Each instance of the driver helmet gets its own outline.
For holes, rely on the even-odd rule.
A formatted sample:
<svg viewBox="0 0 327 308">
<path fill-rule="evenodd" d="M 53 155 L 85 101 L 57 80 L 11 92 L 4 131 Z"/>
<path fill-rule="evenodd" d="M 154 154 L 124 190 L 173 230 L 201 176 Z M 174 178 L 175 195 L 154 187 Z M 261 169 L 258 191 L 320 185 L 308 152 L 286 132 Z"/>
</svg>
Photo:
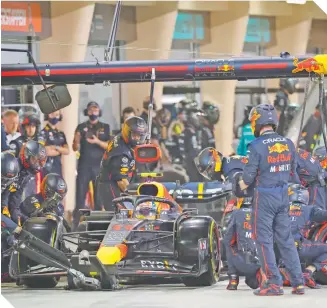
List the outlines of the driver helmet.
<svg viewBox="0 0 327 308">
<path fill-rule="evenodd" d="M 324 146 L 319 146 L 313 151 L 313 155 L 318 159 L 322 168 L 327 169 L 327 154 L 326 147 Z"/>
<path fill-rule="evenodd" d="M 12 153 L 8 152 L 2 152 L 1 155 L 1 193 L 15 181 L 18 177 L 18 176 L 20 169 L 19 164 L 17 159 Z"/>
<path fill-rule="evenodd" d="M 278 116 L 276 110 L 274 106 L 270 104 L 260 104 L 260 105 L 253 107 L 251 111 L 249 116 L 249 120 L 251 124 L 251 128 L 253 133 L 255 137 L 259 137 L 261 129 L 265 126 L 271 125 L 274 131 L 276 131 L 278 123 Z"/>
<path fill-rule="evenodd" d="M 134 213 L 135 218 L 140 219 L 147 219 L 152 220 L 156 219 L 157 215 L 157 208 L 155 202 L 149 201 L 140 204 L 136 206 Z"/>
<path fill-rule="evenodd" d="M 210 125 L 214 125 L 218 123 L 220 117 L 220 113 L 219 108 L 212 103 L 207 101 L 203 102 L 202 111 L 203 109 L 203 117 L 208 121 Z"/>
<path fill-rule="evenodd" d="M 126 144 L 127 144 L 132 147 L 134 147 L 138 145 L 144 144 L 147 134 L 147 125 L 144 119 L 140 118 L 142 117 L 133 116 L 126 119 L 123 125 L 122 130 L 122 137 Z"/>
<path fill-rule="evenodd" d="M 31 140 L 23 144 L 23 145 L 20 151 L 19 156 L 21 162 L 24 168 L 31 172 L 31 173 L 35 173 L 35 174 L 41 171 L 41 170 L 44 166 L 46 162 L 47 158 L 46 150 L 44 146 L 38 142 L 33 140 Z"/>
<path fill-rule="evenodd" d="M 20 131 L 23 136 L 27 137 L 27 133 L 25 127 L 27 125 L 35 125 L 36 127 L 35 134 L 39 133 L 40 127 L 40 120 L 37 114 L 32 112 L 28 112 L 24 114 L 23 114 L 20 119 Z"/>
<path fill-rule="evenodd" d="M 210 147 L 203 149 L 194 160 L 197 169 L 200 174 L 204 177 L 209 180 L 212 180 L 215 176 L 216 173 L 222 172 L 222 165 L 223 155 L 215 149 L 211 147 Z"/>
<path fill-rule="evenodd" d="M 41 192 L 42 196 L 45 200 L 54 198 L 55 196 L 59 197 L 60 200 L 63 200 L 66 195 L 67 191 L 67 185 L 64 179 L 59 175 L 54 173 L 49 173 L 51 174 L 46 175 L 42 181 L 41 186 Z"/>
<path fill-rule="evenodd" d="M 309 203 L 309 194 L 308 189 L 299 184 L 289 184 L 288 188 L 289 202 L 292 203 L 300 203 L 306 205 L 310 204 Z"/>
</svg>

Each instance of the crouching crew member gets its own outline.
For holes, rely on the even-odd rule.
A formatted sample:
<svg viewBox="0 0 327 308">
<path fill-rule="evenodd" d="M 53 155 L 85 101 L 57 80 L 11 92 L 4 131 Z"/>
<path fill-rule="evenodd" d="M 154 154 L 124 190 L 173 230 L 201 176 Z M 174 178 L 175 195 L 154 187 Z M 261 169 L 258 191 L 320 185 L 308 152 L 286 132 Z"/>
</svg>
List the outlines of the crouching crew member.
<svg viewBox="0 0 327 308">
<path fill-rule="evenodd" d="M 291 221 L 292 233 L 298 249 L 300 260 L 309 264 L 304 271 L 305 284 L 311 288 L 318 288 L 314 278 L 316 272 L 320 272 L 326 275 L 326 281 L 327 279 L 327 244 L 306 239 L 306 233 L 313 222 L 320 223 L 327 221 L 327 211 L 317 206 L 308 205 L 309 199 L 309 194 L 307 189 L 298 184 L 291 184 L 289 187 L 289 199 L 290 203 L 289 208 L 289 214 Z"/>
<path fill-rule="evenodd" d="M 64 208 L 61 202 L 66 195 L 67 191 L 67 185 L 64 179 L 58 174 L 50 173 L 43 178 L 41 185 L 41 189 L 40 193 L 32 195 L 26 198 L 20 205 L 20 209 L 25 219 L 34 216 L 47 212 L 52 212 L 59 216 L 64 216 Z"/>
<path fill-rule="evenodd" d="M 228 290 L 237 290 L 239 282 L 239 276 L 246 276 L 245 282 L 251 288 L 256 289 L 262 284 L 262 277 L 260 269 L 260 264 L 256 255 L 256 246 L 252 236 L 251 219 L 252 209 L 251 211 L 253 188 L 246 197 L 241 201 L 242 208 L 233 211 L 224 237 L 224 242 L 226 249 L 226 253 L 228 268 L 229 283 L 227 287 Z M 216 180 L 220 181 L 224 179 L 228 181 L 232 181 L 234 175 L 238 172 L 242 172 L 247 161 L 246 157 L 237 156 L 227 157 L 223 157 L 222 154 L 213 148 L 206 148 L 200 152 L 195 160 L 195 164 L 200 174 L 207 179 L 212 181 Z"/>
<path fill-rule="evenodd" d="M 99 174 L 96 183 L 96 209 L 99 210 L 103 209 L 112 210 L 112 200 L 120 196 L 120 194 L 126 190 L 135 172 L 135 162 L 133 149 L 138 145 L 144 144 L 147 134 L 147 124 L 141 117 L 130 117 L 124 121 L 121 134 L 118 134 L 109 144 L 103 156 Z"/>
</svg>

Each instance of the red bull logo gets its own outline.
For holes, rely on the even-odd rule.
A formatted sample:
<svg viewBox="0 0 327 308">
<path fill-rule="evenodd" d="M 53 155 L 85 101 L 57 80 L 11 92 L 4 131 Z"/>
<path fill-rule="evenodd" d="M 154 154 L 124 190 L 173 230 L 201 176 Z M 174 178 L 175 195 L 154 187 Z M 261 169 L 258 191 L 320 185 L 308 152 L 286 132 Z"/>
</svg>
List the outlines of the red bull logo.
<svg viewBox="0 0 327 308">
<path fill-rule="evenodd" d="M 272 146 L 268 146 L 269 153 L 273 153 L 275 152 L 280 154 L 287 151 L 288 153 L 289 149 L 289 148 L 287 144 L 286 144 L 277 143 Z"/>
<path fill-rule="evenodd" d="M 228 65 L 222 65 L 224 66 L 219 66 L 218 69 L 218 71 L 222 71 L 226 72 L 229 71 L 233 71 L 235 69 L 234 66 Z"/>
<path fill-rule="evenodd" d="M 292 70 L 292 73 L 296 73 L 304 71 L 304 70 L 308 72 L 309 73 L 313 72 L 318 74 L 322 74 L 324 71 L 323 64 L 318 63 L 316 59 L 314 58 L 309 58 L 299 62 L 299 58 L 295 58 L 293 63 L 296 68 Z"/>
</svg>

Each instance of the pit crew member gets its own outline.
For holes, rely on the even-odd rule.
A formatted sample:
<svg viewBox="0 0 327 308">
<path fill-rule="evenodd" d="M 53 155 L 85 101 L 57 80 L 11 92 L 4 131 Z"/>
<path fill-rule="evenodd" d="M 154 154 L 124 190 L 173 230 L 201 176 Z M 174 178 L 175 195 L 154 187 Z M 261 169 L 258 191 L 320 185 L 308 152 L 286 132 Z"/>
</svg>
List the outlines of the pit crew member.
<svg viewBox="0 0 327 308">
<path fill-rule="evenodd" d="M 314 158 L 310 153 L 302 149 L 298 149 L 298 165 L 297 172 L 303 185 L 309 189 L 309 204 L 318 206 L 323 209 L 327 209 L 327 199 L 325 199 L 326 184 L 325 177 L 325 171 L 320 164 L 319 160 Z"/>
<path fill-rule="evenodd" d="M 318 288 L 314 278 L 314 272 L 322 271 L 327 276 L 327 244 L 306 239 L 306 234 L 313 222 L 320 223 L 327 221 L 327 211 L 320 208 L 320 207 L 312 205 L 308 206 L 309 198 L 309 194 L 307 189 L 298 184 L 291 184 L 289 187 L 289 199 L 290 203 L 289 208 L 289 215 L 291 220 L 292 234 L 297 245 L 300 259 L 302 262 L 309 261 L 309 265 L 305 269 L 304 274 L 305 284 L 311 288 Z"/>
<path fill-rule="evenodd" d="M 135 162 L 133 148 L 144 143 L 147 135 L 147 124 L 141 117 L 130 117 L 125 120 L 123 125 L 121 134 L 118 134 L 109 144 L 103 156 L 99 174 L 96 183 L 96 209 L 101 210 L 101 209 L 112 210 L 112 200 L 115 198 L 120 196 L 120 193 L 125 192 L 135 172 Z"/>
<path fill-rule="evenodd" d="M 218 122 L 219 121 L 220 113 L 218 107 L 213 104 L 209 102 L 205 101 L 203 104 L 202 109 L 202 114 L 200 118 L 202 126 L 200 131 L 200 136 L 199 138 L 201 142 L 201 148 L 203 149 L 208 147 L 212 147 L 215 148 L 215 144 L 214 127 Z"/>
<path fill-rule="evenodd" d="M 261 296 L 282 295 L 284 294 L 282 287 L 283 281 L 276 263 L 276 259 L 273 244 L 275 239 L 285 265 L 291 276 L 292 294 L 305 294 L 304 284 L 300 261 L 294 241 L 291 232 L 291 223 L 288 216 L 288 183 L 291 178 L 291 172 L 296 173 L 297 164 L 295 147 L 292 141 L 277 134 L 276 132 L 278 120 L 277 112 L 273 106 L 269 104 L 261 104 L 253 108 L 249 116 L 254 134 L 256 139 L 248 145 L 248 162 L 245 167 L 243 173 L 243 178 L 238 182 L 241 190 L 246 190 L 255 180 L 256 182 L 253 210 L 254 212 L 252 225 L 254 238 L 256 241 L 258 249 L 258 255 L 262 269 L 267 279 L 260 289 L 256 290 L 253 294 Z M 298 183 L 300 179 L 296 179 Z"/>
<path fill-rule="evenodd" d="M 10 246 L 10 236 L 11 232 L 15 230 L 17 226 L 10 218 L 9 210 L 2 205 L 1 208 L 1 282 L 10 282 L 11 280 L 8 271 L 8 266 L 10 257 L 3 254 Z M 11 153 L 7 152 L 3 152 L 1 155 L 1 194 L 3 197 L 3 193 L 16 179 L 20 171 L 20 166 L 18 161 L 16 157 Z"/>
<path fill-rule="evenodd" d="M 20 127 L 21 136 L 11 141 L 9 145 L 11 153 L 12 152 L 17 158 L 18 156 L 21 148 L 23 144 L 27 142 L 29 140 L 33 140 L 38 142 L 44 145 L 45 143 L 44 137 L 40 134 L 39 129 L 40 131 L 40 121 L 37 115 L 33 113 L 28 112 L 21 118 Z"/>
<path fill-rule="evenodd" d="M 23 220 L 33 216 L 37 216 L 43 212 L 53 212 L 59 216 L 63 216 L 64 212 L 64 208 L 61 202 L 64 198 L 67 192 L 67 185 L 64 179 L 59 175 L 54 173 L 50 173 L 43 178 L 41 185 L 41 189 L 40 193 L 32 195 L 26 198 L 20 205 L 20 209 L 23 216 Z"/>
<path fill-rule="evenodd" d="M 197 170 L 194 162 L 194 158 L 198 155 L 201 149 L 201 143 L 199 139 L 198 131 L 201 127 L 200 118 L 201 111 L 193 107 L 187 109 L 187 122 L 184 130 L 179 136 L 178 140 L 180 153 L 183 159 L 183 163 L 185 167 L 188 176 L 191 182 L 201 181 L 201 177 Z"/>
<path fill-rule="evenodd" d="M 262 277 L 260 269 L 260 265 L 256 256 L 256 248 L 255 243 L 252 237 L 251 219 L 252 211 L 251 207 L 253 198 L 249 195 L 239 203 L 243 207 L 232 212 L 224 238 L 228 268 L 229 283 L 227 287 L 228 290 L 237 290 L 239 282 L 239 276 L 246 276 L 245 282 L 248 286 L 254 289 L 258 288 L 262 282 Z M 195 163 L 200 174 L 208 180 L 215 180 L 222 181 L 222 176 L 228 180 L 232 179 L 235 173 L 242 172 L 247 161 L 246 157 L 234 156 L 236 157 L 223 157 L 222 154 L 213 148 L 207 148 L 202 150 L 195 160 Z"/>
<path fill-rule="evenodd" d="M 320 146 L 315 149 L 313 153 L 314 157 L 319 160 L 320 164 L 324 171 L 325 188 L 325 208 L 327 211 L 327 154 L 326 147 L 324 146 Z"/>
<path fill-rule="evenodd" d="M 99 104 L 91 100 L 84 111 L 84 115 L 89 117 L 89 120 L 78 125 L 76 129 L 72 148 L 74 152 L 79 151 L 80 155 L 78 160 L 76 184 L 76 201 L 75 208 L 73 212 L 73 220 L 75 224 L 79 224 L 79 209 L 85 207 L 85 203 L 86 195 L 88 191 L 90 181 L 94 185 L 96 177 L 99 173 L 101 160 L 106 148 L 107 148 L 110 137 L 110 129 L 109 125 L 99 121 L 99 118 L 102 114 Z"/>
<path fill-rule="evenodd" d="M 59 130 L 57 126 L 60 121 L 62 121 L 62 116 L 59 110 L 49 114 L 46 118 L 48 122 L 46 126 L 42 129 L 41 133 L 45 140 L 45 144 L 47 152 L 48 158 L 43 173 L 43 177 L 49 173 L 54 173 L 62 175 L 62 166 L 61 159 L 62 155 L 69 155 L 69 148 L 66 139 L 65 133 Z"/>
<path fill-rule="evenodd" d="M 45 147 L 41 144 L 33 140 L 30 140 L 23 144 L 19 154 L 18 162 L 20 167 L 20 171 L 14 182 L 12 182 L 9 186 L 5 188 L 1 195 L 1 203 L 2 213 L 6 213 L 13 221 L 19 225 L 21 225 L 21 217 L 20 204 L 22 200 L 23 192 L 31 177 L 36 174 L 40 172 L 44 166 L 47 158 L 46 151 Z"/>
</svg>

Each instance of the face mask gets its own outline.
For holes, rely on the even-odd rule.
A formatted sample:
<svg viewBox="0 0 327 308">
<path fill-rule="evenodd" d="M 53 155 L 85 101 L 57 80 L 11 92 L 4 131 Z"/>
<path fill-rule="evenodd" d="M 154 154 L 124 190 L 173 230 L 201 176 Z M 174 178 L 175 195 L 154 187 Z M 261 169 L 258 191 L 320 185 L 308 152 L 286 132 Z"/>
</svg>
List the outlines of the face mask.
<svg viewBox="0 0 327 308">
<path fill-rule="evenodd" d="M 99 116 L 97 115 L 91 114 L 93 115 L 89 115 L 89 119 L 92 121 L 96 121 L 94 120 L 98 119 Z"/>
<path fill-rule="evenodd" d="M 58 123 L 60 121 L 59 118 L 55 117 L 57 118 L 49 118 L 49 120 L 50 124 L 54 125 Z"/>
</svg>

